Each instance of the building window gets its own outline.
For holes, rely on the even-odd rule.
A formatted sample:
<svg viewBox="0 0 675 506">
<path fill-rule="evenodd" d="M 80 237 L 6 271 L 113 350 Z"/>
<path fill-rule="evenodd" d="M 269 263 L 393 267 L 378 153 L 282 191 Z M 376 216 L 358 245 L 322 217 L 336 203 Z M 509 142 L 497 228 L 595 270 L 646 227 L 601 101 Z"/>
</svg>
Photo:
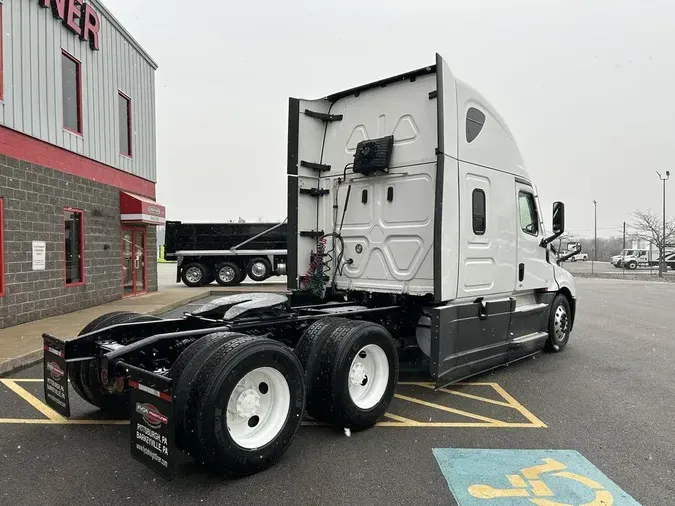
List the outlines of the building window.
<svg viewBox="0 0 675 506">
<path fill-rule="evenodd" d="M 472 205 L 473 227 L 473 231 L 475 235 L 484 235 L 486 228 L 486 200 L 484 191 L 480 189 L 474 189 L 472 195 Z"/>
<path fill-rule="evenodd" d="M 63 127 L 66 129 L 75 133 L 82 134 L 82 106 L 81 73 L 81 63 L 64 51 L 62 51 L 62 75 Z"/>
<path fill-rule="evenodd" d="M 64 211 L 65 252 L 65 267 L 66 285 L 75 285 L 84 284 L 84 235 L 83 212 L 79 210 L 67 208 Z"/>
<path fill-rule="evenodd" d="M 522 230 L 526 233 L 534 236 L 538 236 L 538 217 L 534 198 L 531 193 L 523 192 L 519 192 L 519 200 L 520 222 Z"/>
<path fill-rule="evenodd" d="M 469 108 L 467 112 L 466 119 L 466 139 L 469 144 L 478 136 L 484 125 L 485 121 L 485 114 L 479 110 L 475 108 Z"/>
<path fill-rule="evenodd" d="M 119 121 L 120 153 L 126 156 L 132 157 L 131 112 L 131 99 L 121 92 L 118 93 Z"/>
<path fill-rule="evenodd" d="M 0 198 L 0 297 L 4 296 L 5 291 L 4 262 L 4 215 L 3 200 L 4 199 Z"/>
</svg>

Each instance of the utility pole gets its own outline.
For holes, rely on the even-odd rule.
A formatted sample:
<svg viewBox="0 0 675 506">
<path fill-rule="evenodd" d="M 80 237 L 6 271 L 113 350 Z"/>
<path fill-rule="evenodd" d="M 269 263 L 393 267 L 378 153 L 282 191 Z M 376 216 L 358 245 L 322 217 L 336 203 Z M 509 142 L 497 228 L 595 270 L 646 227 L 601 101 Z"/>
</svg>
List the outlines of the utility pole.
<svg viewBox="0 0 675 506">
<path fill-rule="evenodd" d="M 669 179 L 670 173 L 669 171 L 665 171 L 665 177 L 661 175 L 658 171 L 656 171 L 662 181 L 663 185 L 663 225 L 661 242 L 660 247 L 659 277 L 663 277 L 666 266 L 665 263 L 665 253 L 666 231 L 666 181 Z"/>
<path fill-rule="evenodd" d="M 594 261 L 597 261 L 597 204 L 596 200 L 593 200 L 594 206 L 594 250 L 592 260 L 592 273 L 594 273 Z"/>
<path fill-rule="evenodd" d="M 623 222 L 623 241 L 622 256 L 622 260 L 625 257 L 624 252 L 626 248 L 626 222 Z M 625 266 L 622 261 L 622 264 L 622 270 L 625 275 Z"/>
</svg>

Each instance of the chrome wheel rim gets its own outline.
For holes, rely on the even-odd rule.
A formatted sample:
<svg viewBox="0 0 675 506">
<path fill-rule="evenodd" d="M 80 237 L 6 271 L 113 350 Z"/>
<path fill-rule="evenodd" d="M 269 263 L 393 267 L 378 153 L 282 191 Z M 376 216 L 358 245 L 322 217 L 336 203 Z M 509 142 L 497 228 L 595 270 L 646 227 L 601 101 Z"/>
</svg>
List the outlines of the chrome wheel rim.
<svg viewBox="0 0 675 506">
<path fill-rule="evenodd" d="M 562 304 L 557 307 L 554 317 L 554 331 L 555 337 L 558 342 L 564 341 L 567 335 L 569 324 L 569 319 L 566 310 Z"/>
<path fill-rule="evenodd" d="M 266 270 L 266 265 L 262 262 L 255 262 L 251 267 L 251 271 L 255 277 L 264 277 L 266 274 L 267 268 Z"/>
<path fill-rule="evenodd" d="M 218 274 L 220 279 L 224 282 L 227 283 L 232 282 L 235 278 L 235 272 L 233 268 L 229 266 L 224 266 L 226 267 L 221 268 Z"/>
<path fill-rule="evenodd" d="M 200 268 L 194 266 L 189 268 L 188 268 L 185 275 L 187 280 L 191 283 L 197 283 L 201 281 L 202 277 L 202 272 Z"/>
</svg>

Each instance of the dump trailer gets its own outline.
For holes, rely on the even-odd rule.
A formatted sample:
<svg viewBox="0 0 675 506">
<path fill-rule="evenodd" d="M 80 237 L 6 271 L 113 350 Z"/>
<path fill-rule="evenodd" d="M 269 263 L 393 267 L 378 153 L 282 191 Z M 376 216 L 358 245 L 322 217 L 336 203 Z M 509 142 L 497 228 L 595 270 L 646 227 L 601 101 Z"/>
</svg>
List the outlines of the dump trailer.
<svg viewBox="0 0 675 506">
<path fill-rule="evenodd" d="M 503 118 L 475 89 L 455 78 L 445 61 L 437 54 L 435 64 L 315 100 L 290 99 L 288 125 L 288 285 L 285 293 L 234 294 L 217 299 L 179 318 L 162 318 L 123 312 L 106 314 L 89 323 L 76 338 L 43 335 L 46 403 L 65 417 L 70 417 L 69 385 L 82 398 L 105 411 L 129 414 L 131 454 L 169 479 L 175 475 L 177 458 L 184 454 L 226 476 L 250 475 L 270 467 L 284 455 L 307 413 L 316 421 L 351 430 L 354 438 L 385 415 L 394 395 L 402 366 L 413 362 L 438 388 L 545 350 L 559 352 L 567 347 L 576 314 L 576 293 L 573 275 L 560 267 L 550 243 L 564 232 L 564 204 L 553 203 L 551 234 L 546 234 L 535 187 Z"/>
<path fill-rule="evenodd" d="M 165 260 L 176 260 L 176 282 L 181 282 L 190 287 L 204 286 L 214 281 L 223 286 L 237 286 L 248 277 L 254 281 L 261 282 L 273 276 L 286 276 L 287 254 L 287 228 L 285 220 L 281 223 L 183 223 L 179 221 L 167 221 L 165 236 Z"/>
</svg>

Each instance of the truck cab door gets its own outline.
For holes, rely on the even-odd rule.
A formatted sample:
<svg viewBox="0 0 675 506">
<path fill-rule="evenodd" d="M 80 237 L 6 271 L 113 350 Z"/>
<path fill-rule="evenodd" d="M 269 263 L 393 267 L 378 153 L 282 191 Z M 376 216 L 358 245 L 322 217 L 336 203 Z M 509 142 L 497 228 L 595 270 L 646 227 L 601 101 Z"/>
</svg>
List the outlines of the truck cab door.
<svg viewBox="0 0 675 506">
<path fill-rule="evenodd" d="M 545 234 L 535 192 L 532 187 L 520 182 L 515 182 L 517 214 L 517 261 L 515 294 L 517 298 L 517 305 L 520 305 L 519 298 L 526 297 L 536 290 L 548 288 L 552 280 L 553 270 L 546 257 L 546 248 L 540 246 L 541 241 Z"/>
</svg>

